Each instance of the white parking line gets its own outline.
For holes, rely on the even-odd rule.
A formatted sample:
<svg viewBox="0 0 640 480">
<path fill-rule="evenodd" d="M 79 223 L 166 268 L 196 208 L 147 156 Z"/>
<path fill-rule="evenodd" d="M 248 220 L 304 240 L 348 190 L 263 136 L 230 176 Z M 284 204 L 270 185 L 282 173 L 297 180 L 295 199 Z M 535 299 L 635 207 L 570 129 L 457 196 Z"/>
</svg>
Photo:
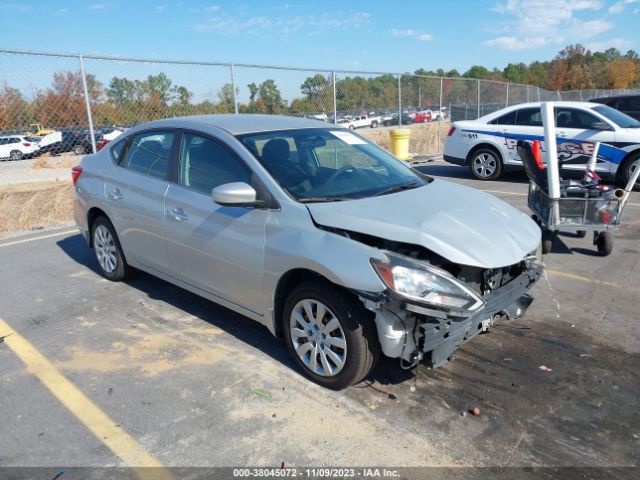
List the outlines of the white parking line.
<svg viewBox="0 0 640 480">
<path fill-rule="evenodd" d="M 78 233 L 77 228 L 72 230 L 68 230 L 40 236 L 32 237 L 26 239 L 18 240 L 10 242 L 0 244 L 0 248 L 12 246 L 16 245 L 30 242 L 54 237 L 76 233 Z"/>
</svg>

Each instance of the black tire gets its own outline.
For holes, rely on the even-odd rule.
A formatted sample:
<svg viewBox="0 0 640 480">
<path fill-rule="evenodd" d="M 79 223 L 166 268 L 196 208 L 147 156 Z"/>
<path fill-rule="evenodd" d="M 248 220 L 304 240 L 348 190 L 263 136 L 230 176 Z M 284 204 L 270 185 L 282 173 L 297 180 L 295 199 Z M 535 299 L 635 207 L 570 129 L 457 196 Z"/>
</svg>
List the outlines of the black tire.
<svg viewBox="0 0 640 480">
<path fill-rule="evenodd" d="M 555 231 L 546 230 L 542 230 L 542 253 L 545 254 L 552 252 L 553 245 L 556 235 Z"/>
<path fill-rule="evenodd" d="M 355 130 L 355 126 L 353 125 L 349 125 L 349 130 Z"/>
<path fill-rule="evenodd" d="M 601 232 L 596 239 L 596 245 L 599 256 L 606 256 L 610 255 L 613 250 L 613 240 L 612 235 L 608 232 Z"/>
<path fill-rule="evenodd" d="M 325 280 L 318 279 L 306 282 L 296 287 L 290 294 L 285 303 L 282 321 L 285 340 L 290 353 L 295 362 L 300 368 L 305 376 L 320 385 L 329 389 L 338 390 L 346 388 L 363 380 L 371 371 L 374 367 L 380 354 L 380 347 L 371 313 L 354 297 L 342 289 Z M 332 376 L 323 376 L 312 371 L 302 360 L 296 351 L 293 342 L 290 323 L 294 309 L 304 300 L 320 302 L 332 313 L 340 325 L 346 345 L 346 355 L 342 369 Z M 309 351 L 309 359 L 313 355 Z"/>
<path fill-rule="evenodd" d="M 115 282 L 123 280 L 132 274 L 133 270 L 127 263 L 118 238 L 114 228 L 110 221 L 104 216 L 99 216 L 94 221 L 91 227 L 91 233 L 92 245 L 100 273 L 107 279 Z M 100 242 L 96 237 L 97 231 L 102 228 L 106 229 L 109 233 L 113 241 L 108 244 L 114 248 L 115 267 L 112 271 L 104 267 L 99 257 Z"/>
<path fill-rule="evenodd" d="M 639 162 L 637 165 L 640 166 L 640 156 L 640 152 L 630 155 L 630 157 L 625 163 L 623 169 L 622 176 L 624 183 L 625 188 L 630 179 L 634 170 L 634 163 Z M 640 179 L 635 182 L 634 189 L 640 189 Z"/>
<path fill-rule="evenodd" d="M 20 151 L 18 150 L 14 150 L 10 152 L 10 154 L 9 158 L 13 161 L 20 160 L 24 158 L 24 154 Z"/>
<path fill-rule="evenodd" d="M 378 122 L 376 121 L 372 121 L 371 126 L 371 128 L 377 128 L 378 126 Z"/>
<path fill-rule="evenodd" d="M 73 153 L 77 155 L 82 155 L 86 153 L 86 149 L 84 145 L 76 145 L 73 149 Z"/>
<path fill-rule="evenodd" d="M 576 233 L 577 238 L 585 238 L 587 233 L 586 231 L 582 230 L 578 230 Z"/>
<path fill-rule="evenodd" d="M 469 157 L 469 167 L 474 178 L 485 181 L 497 180 L 503 174 L 503 167 L 501 155 L 494 149 L 486 147 L 481 147 L 473 152 Z"/>
</svg>

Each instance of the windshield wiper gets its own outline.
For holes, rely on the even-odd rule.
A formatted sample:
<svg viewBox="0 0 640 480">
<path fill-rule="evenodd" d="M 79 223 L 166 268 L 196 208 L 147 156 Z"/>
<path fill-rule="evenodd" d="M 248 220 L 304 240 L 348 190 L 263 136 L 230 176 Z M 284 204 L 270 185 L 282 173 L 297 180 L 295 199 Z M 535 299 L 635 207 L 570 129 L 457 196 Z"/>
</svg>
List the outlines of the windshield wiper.
<svg viewBox="0 0 640 480">
<path fill-rule="evenodd" d="M 321 197 L 310 197 L 302 198 L 298 200 L 301 203 L 314 203 L 335 202 L 353 200 L 353 198 L 345 197 L 331 197 L 327 196 L 325 197 L 319 196 Z"/>
<path fill-rule="evenodd" d="M 420 186 L 416 181 L 408 183 L 396 185 L 377 193 L 373 196 L 380 196 L 394 193 L 406 190 L 417 188 Z"/>
</svg>

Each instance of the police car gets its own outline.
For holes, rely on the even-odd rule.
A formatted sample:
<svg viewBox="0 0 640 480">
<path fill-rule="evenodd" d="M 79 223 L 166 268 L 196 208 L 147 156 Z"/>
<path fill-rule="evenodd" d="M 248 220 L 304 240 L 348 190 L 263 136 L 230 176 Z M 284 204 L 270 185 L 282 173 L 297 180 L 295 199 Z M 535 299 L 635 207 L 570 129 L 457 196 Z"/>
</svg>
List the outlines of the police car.
<svg viewBox="0 0 640 480">
<path fill-rule="evenodd" d="M 596 170 L 600 176 L 620 177 L 626 183 L 640 163 L 640 122 L 609 106 L 584 102 L 554 102 L 558 156 L 564 170 L 584 171 L 597 141 L 601 143 L 598 152 Z M 515 105 L 471 121 L 459 121 L 452 124 L 445 141 L 444 160 L 457 165 L 468 166 L 475 177 L 481 180 L 496 180 L 506 171 L 522 169 L 522 163 L 517 153 L 516 145 L 518 140 L 541 140 L 541 147 L 545 150 L 540 102 Z"/>
</svg>

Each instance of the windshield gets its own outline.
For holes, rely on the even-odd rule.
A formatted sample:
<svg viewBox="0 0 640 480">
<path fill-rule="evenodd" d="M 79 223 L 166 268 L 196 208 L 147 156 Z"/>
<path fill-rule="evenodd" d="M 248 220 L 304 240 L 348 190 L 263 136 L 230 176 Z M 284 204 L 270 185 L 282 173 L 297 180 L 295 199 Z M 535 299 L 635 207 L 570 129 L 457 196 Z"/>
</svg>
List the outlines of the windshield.
<svg viewBox="0 0 640 480">
<path fill-rule="evenodd" d="M 324 129 L 320 128 L 282 131 L 243 135 L 238 137 L 284 189 L 296 199 L 302 202 L 347 200 L 391 193 L 405 189 L 421 187 L 429 182 L 430 178 L 418 173 L 379 147 L 360 136 L 343 129 Z"/>
<path fill-rule="evenodd" d="M 608 119 L 612 121 L 622 128 L 640 128 L 640 122 L 633 118 L 620 111 L 608 106 L 604 105 L 598 105 L 592 109 L 604 116 Z"/>
</svg>

